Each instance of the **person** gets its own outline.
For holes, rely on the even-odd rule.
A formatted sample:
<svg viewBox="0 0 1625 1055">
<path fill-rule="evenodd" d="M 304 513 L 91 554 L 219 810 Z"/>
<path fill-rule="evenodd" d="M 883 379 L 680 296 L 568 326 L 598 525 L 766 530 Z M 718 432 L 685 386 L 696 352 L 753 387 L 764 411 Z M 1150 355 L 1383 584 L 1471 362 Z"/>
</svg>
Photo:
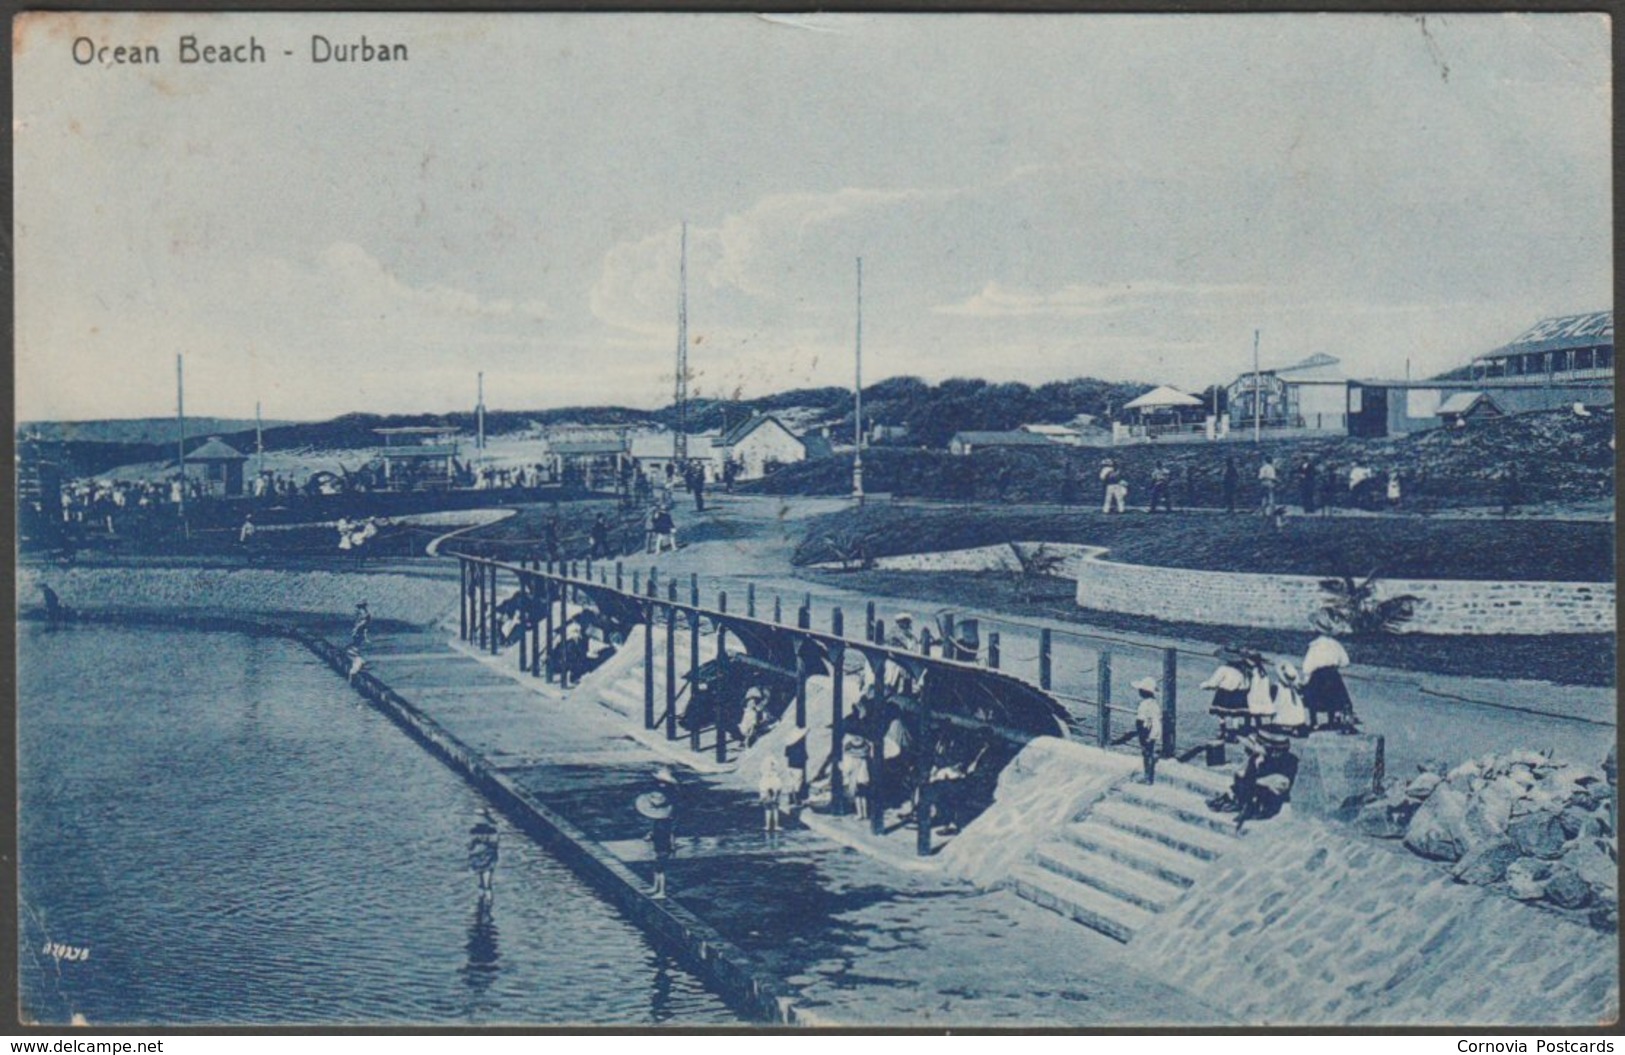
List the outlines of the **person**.
<svg viewBox="0 0 1625 1055">
<path fill-rule="evenodd" d="M 1150 475 L 1150 497 L 1147 512 L 1152 513 L 1158 511 L 1159 504 L 1166 512 L 1173 512 L 1171 494 L 1172 474 L 1165 464 L 1159 462 Z"/>
<path fill-rule="evenodd" d="M 1368 506 L 1367 496 L 1369 483 L 1373 472 L 1367 467 L 1357 462 L 1351 465 L 1348 477 L 1348 483 L 1351 504 L 1356 508 L 1364 508 Z"/>
<path fill-rule="evenodd" d="M 669 863 L 675 853 L 674 818 L 674 803 L 672 798 L 661 789 L 640 794 L 635 801 L 635 807 L 638 813 L 650 822 L 650 838 L 654 855 L 652 897 L 656 899 L 664 899 L 667 895 L 667 872 Z"/>
<path fill-rule="evenodd" d="M 1397 510 L 1401 501 L 1401 486 L 1400 477 L 1397 470 L 1391 470 L 1387 475 L 1386 496 L 1388 506 L 1390 510 Z"/>
<path fill-rule="evenodd" d="M 751 746 L 765 729 L 767 693 L 759 684 L 752 684 L 746 689 L 743 699 L 743 710 L 739 726 L 740 739 L 744 747 Z"/>
<path fill-rule="evenodd" d="M 1272 457 L 1266 456 L 1258 472 L 1258 479 L 1261 489 L 1261 511 L 1267 516 L 1273 515 L 1276 503 L 1276 491 L 1278 483 L 1278 474 Z"/>
<path fill-rule="evenodd" d="M 1199 687 L 1213 692 L 1209 711 L 1220 718 L 1221 737 L 1226 740 L 1235 740 L 1237 719 L 1248 712 L 1248 694 L 1250 679 L 1246 672 L 1250 667 L 1245 651 L 1236 646 L 1226 646 L 1217 654 L 1224 660 Z"/>
<path fill-rule="evenodd" d="M 1321 516 L 1328 517 L 1332 515 L 1340 479 L 1339 471 L 1334 464 L 1328 463 L 1322 468 L 1322 477 L 1319 492 L 1319 509 Z"/>
<path fill-rule="evenodd" d="M 557 515 L 548 517 L 543 526 L 543 545 L 547 560 L 551 566 L 562 563 L 562 558 L 559 521 Z"/>
<path fill-rule="evenodd" d="M 609 529 L 603 513 L 599 512 L 596 516 L 590 529 L 591 551 L 591 557 L 596 560 L 609 558 L 611 554 L 609 543 Z"/>
<path fill-rule="evenodd" d="M 357 649 L 368 643 L 370 627 L 372 623 L 372 618 L 367 601 L 364 600 L 356 605 L 356 612 L 352 630 L 351 645 Z"/>
<path fill-rule="evenodd" d="M 481 894 L 488 897 L 493 890 L 494 870 L 499 858 L 499 833 L 489 809 L 482 809 L 480 819 L 470 830 L 471 837 L 468 849 L 469 868 L 477 874 Z"/>
<path fill-rule="evenodd" d="M 723 480 L 725 492 L 729 494 L 733 494 L 733 486 L 739 474 L 739 463 L 736 459 L 730 458 L 723 465 Z"/>
<path fill-rule="evenodd" d="M 888 646 L 907 652 L 916 652 L 919 648 L 919 640 L 914 627 L 914 618 L 910 612 L 897 612 L 893 619 L 893 627 L 887 641 Z"/>
<path fill-rule="evenodd" d="M 669 509 L 663 506 L 658 508 L 654 516 L 654 527 L 656 539 L 655 553 L 659 553 L 668 548 L 673 552 L 677 549 L 675 534 L 675 524 Z"/>
<path fill-rule="evenodd" d="M 784 789 L 784 781 L 776 756 L 770 754 L 763 764 L 758 784 L 759 803 L 763 810 L 763 830 L 769 834 L 780 831 L 780 813 Z"/>
<path fill-rule="evenodd" d="M 1162 739 L 1162 709 L 1157 697 L 1158 684 L 1155 678 L 1147 676 L 1134 681 L 1131 686 L 1140 693 L 1135 723 L 1144 769 L 1144 782 L 1148 785 L 1154 785 L 1156 763 Z"/>
<path fill-rule="evenodd" d="M 60 602 L 58 594 L 48 584 L 42 583 L 38 586 L 42 593 L 46 609 L 47 623 L 48 627 L 55 629 L 61 626 L 64 621 L 64 609 Z"/>
<path fill-rule="evenodd" d="M 1234 457 L 1227 457 L 1221 483 L 1224 501 L 1227 513 L 1235 513 L 1239 483 L 1239 472 Z"/>
<path fill-rule="evenodd" d="M 347 660 L 347 682 L 353 684 L 356 678 L 366 668 L 366 662 L 358 648 L 353 644 L 346 648 L 345 653 Z"/>
<path fill-rule="evenodd" d="M 1305 515 L 1313 514 L 1316 509 L 1316 497 L 1315 492 L 1318 473 L 1312 457 L 1305 457 L 1301 462 L 1298 469 L 1298 476 L 1300 504 Z"/>
<path fill-rule="evenodd" d="M 1262 654 L 1254 650 L 1247 650 L 1245 658 L 1248 678 L 1247 711 L 1254 725 L 1275 715 L 1275 692 L 1270 680 L 1268 665 Z"/>
<path fill-rule="evenodd" d="M 1291 662 L 1281 662 L 1277 668 L 1279 683 L 1274 695 L 1274 715 L 1270 724 L 1280 731 L 1299 736 L 1307 734 L 1308 714 L 1304 706 L 1299 689 L 1299 672 Z"/>
<path fill-rule="evenodd" d="M 843 786 L 854 804 L 857 818 L 866 821 L 868 814 L 869 780 L 868 756 L 869 744 L 863 737 L 854 734 L 848 736 L 843 744 L 843 753 L 840 765 Z"/>
<path fill-rule="evenodd" d="M 645 538 L 645 554 L 656 554 L 659 535 L 656 526 L 658 508 L 652 504 L 646 511 L 644 522 Z"/>
<path fill-rule="evenodd" d="M 930 815 L 939 835 L 953 835 L 960 831 L 964 820 L 966 780 L 975 770 L 986 751 L 985 746 L 971 762 L 947 761 L 932 768 L 923 801 L 929 804 L 929 810 L 920 812 L 922 822 Z M 939 745 L 939 756 L 943 754 L 943 745 Z"/>
<path fill-rule="evenodd" d="M 1328 725 L 1352 734 L 1356 722 L 1351 699 L 1340 671 L 1349 665 L 1350 659 L 1344 647 L 1332 635 L 1332 622 L 1323 616 L 1316 619 L 1314 625 L 1319 634 L 1309 645 L 1301 665 L 1301 672 L 1304 679 L 1302 698 L 1309 715 L 1310 730 L 1318 728 L 1321 715 L 1326 716 Z"/>
<path fill-rule="evenodd" d="M 690 470 L 689 488 L 693 496 L 696 512 L 703 512 L 705 507 L 704 502 L 705 471 L 703 466 L 697 463 Z"/>
<path fill-rule="evenodd" d="M 246 515 L 239 531 L 239 543 L 244 546 L 249 546 L 254 538 L 256 529 L 251 513 Z"/>
<path fill-rule="evenodd" d="M 793 811 L 799 810 L 806 802 L 808 785 L 807 770 L 809 759 L 806 729 L 798 729 L 791 736 L 784 749 L 787 777 L 788 806 Z"/>
<path fill-rule="evenodd" d="M 1102 463 L 1100 477 L 1104 490 L 1102 513 L 1124 513 L 1127 495 L 1127 485 L 1121 473 L 1110 458 Z"/>
<path fill-rule="evenodd" d="M 1503 516 L 1511 515 L 1523 501 L 1522 487 L 1516 465 L 1508 465 L 1500 475 L 1500 489 L 1501 511 Z"/>
<path fill-rule="evenodd" d="M 1286 737 L 1268 732 L 1260 732 L 1244 741 L 1247 759 L 1234 775 L 1231 794 L 1237 811 L 1235 829 L 1239 835 L 1247 821 L 1273 816 L 1287 799 L 1298 768 L 1298 761 L 1290 752 L 1290 745 Z"/>
</svg>

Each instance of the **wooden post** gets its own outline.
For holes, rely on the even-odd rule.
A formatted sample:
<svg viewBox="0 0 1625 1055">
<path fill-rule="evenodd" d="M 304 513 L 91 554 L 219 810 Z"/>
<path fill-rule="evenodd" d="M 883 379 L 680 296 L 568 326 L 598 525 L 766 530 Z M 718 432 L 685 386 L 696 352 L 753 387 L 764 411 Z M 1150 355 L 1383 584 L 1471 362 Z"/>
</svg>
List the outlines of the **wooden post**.
<svg viewBox="0 0 1625 1055">
<path fill-rule="evenodd" d="M 541 617 L 537 610 L 536 602 L 547 598 L 550 587 L 548 580 L 542 578 L 539 573 L 533 576 L 533 584 L 537 593 L 532 597 L 528 617 L 531 642 L 531 677 L 539 676 L 542 670 L 541 657 Z"/>
<path fill-rule="evenodd" d="M 459 593 L 460 640 L 466 642 L 468 638 L 469 629 L 468 610 L 468 602 L 469 568 L 467 560 L 459 557 L 460 582 Z"/>
<path fill-rule="evenodd" d="M 871 833 L 877 836 L 884 835 L 884 822 L 885 808 L 879 794 L 884 785 L 884 771 L 886 764 L 884 756 L 884 738 L 886 730 L 876 722 L 871 721 L 871 728 L 876 734 L 867 744 L 870 782 L 869 820 Z M 877 696 L 874 702 L 878 705 L 880 698 Z"/>
<path fill-rule="evenodd" d="M 666 611 L 667 634 L 666 639 L 666 705 L 665 724 L 666 740 L 676 740 L 676 704 L 677 686 L 676 663 L 676 641 L 675 634 L 677 622 L 677 588 L 675 580 L 667 582 L 668 592 L 668 603 Z"/>
<path fill-rule="evenodd" d="M 934 796 L 929 783 L 929 779 L 935 748 L 930 729 L 928 709 L 923 695 L 919 700 L 915 727 L 914 776 L 917 788 L 914 815 L 916 827 L 916 852 L 918 856 L 929 856 L 931 852 L 934 805 Z"/>
<path fill-rule="evenodd" d="M 866 615 L 864 637 L 865 640 L 874 641 L 874 627 L 876 619 L 876 605 L 874 601 L 869 601 L 866 606 Z"/>
<path fill-rule="evenodd" d="M 1040 630 L 1039 649 L 1039 682 L 1040 688 L 1047 691 L 1052 688 L 1052 631 L 1046 627 Z"/>
<path fill-rule="evenodd" d="M 1174 757 L 1176 750 L 1177 691 L 1177 650 L 1170 647 L 1163 649 L 1161 683 L 1162 707 L 1162 733 L 1161 756 L 1165 758 Z"/>
<path fill-rule="evenodd" d="M 831 652 L 830 662 L 832 669 L 832 707 L 830 763 L 831 811 L 839 817 L 846 813 L 846 793 L 841 767 L 844 751 L 844 646 L 836 644 Z M 836 606 L 831 613 L 831 634 L 838 639 L 844 637 L 844 623 L 842 609 Z"/>
<path fill-rule="evenodd" d="M 490 653 L 494 656 L 500 653 L 500 621 L 498 617 L 498 569 L 493 561 L 490 567 L 491 588 L 490 593 L 490 617 L 491 623 L 490 646 Z"/>
<path fill-rule="evenodd" d="M 643 594 L 643 589 L 641 583 L 641 573 L 635 569 L 632 573 L 632 593 L 637 594 Z"/>
<path fill-rule="evenodd" d="M 591 582 L 593 578 L 593 562 L 590 556 L 585 559 L 584 569 L 586 581 Z"/>
<path fill-rule="evenodd" d="M 955 615 L 951 612 L 945 612 L 941 617 L 941 625 L 944 635 L 943 658 L 956 660 L 960 658 L 958 647 L 954 642 L 955 624 Z"/>
<path fill-rule="evenodd" d="M 653 640 L 653 633 L 655 618 L 656 596 L 653 582 L 650 581 L 648 595 L 649 599 L 644 621 L 645 637 L 644 659 L 645 667 L 644 706 L 644 729 L 653 729 L 655 725 L 654 703 L 655 659 Z M 634 571 L 634 587 L 638 576 Z"/>
<path fill-rule="evenodd" d="M 805 729 L 807 725 L 806 708 L 806 666 L 802 651 L 803 639 L 798 639 L 796 668 L 797 682 L 795 705 L 795 718 L 797 728 Z M 810 609 L 804 606 L 798 613 L 797 626 L 803 630 L 810 629 Z"/>
<path fill-rule="evenodd" d="M 551 660 L 555 639 L 555 622 L 554 613 L 555 595 L 561 593 L 559 579 L 553 578 L 550 571 L 549 576 L 549 593 L 546 603 L 545 618 L 546 624 L 545 628 L 544 673 L 548 681 L 552 680 Z"/>
<path fill-rule="evenodd" d="M 782 624 L 782 605 L 780 596 L 774 596 L 773 622 L 776 624 Z"/>
<path fill-rule="evenodd" d="M 872 639 L 872 643 L 878 645 L 884 644 L 885 638 L 885 623 L 883 619 L 876 619 L 871 626 Z"/>
<path fill-rule="evenodd" d="M 716 722 L 715 758 L 717 762 L 725 762 L 727 758 L 726 749 L 726 736 L 720 700 Z M 716 620 L 717 633 L 716 654 L 719 664 L 726 658 L 726 631 L 721 621 Z M 727 592 L 718 592 L 718 613 L 727 613 Z"/>
<path fill-rule="evenodd" d="M 747 617 L 753 619 L 756 617 L 755 583 L 747 583 L 746 605 L 747 603 Z"/>
<path fill-rule="evenodd" d="M 700 602 L 700 597 L 697 573 L 691 573 L 690 594 L 690 603 L 693 608 L 698 609 Z"/>
<path fill-rule="evenodd" d="M 519 577 L 521 615 L 518 656 L 519 669 L 522 673 L 528 670 L 528 634 L 526 624 L 528 620 L 529 604 L 529 585 L 522 573 Z"/>
<path fill-rule="evenodd" d="M 697 686 L 696 681 L 696 670 L 701 663 L 700 656 L 700 616 L 697 606 L 690 609 L 688 617 L 690 636 L 690 649 L 688 682 L 689 686 L 689 702 L 685 712 L 689 718 L 689 727 L 690 749 L 696 752 L 700 750 L 700 730 L 698 717 L 694 712 Z"/>
<path fill-rule="evenodd" d="M 1001 639 L 999 631 L 990 631 L 988 636 L 987 667 L 996 670 L 1000 668 L 1001 656 Z"/>
<path fill-rule="evenodd" d="M 1112 654 L 1107 651 L 1102 651 L 1097 658 L 1097 745 L 1102 748 L 1109 748 L 1111 719 L 1109 707 L 1112 689 Z"/>
<path fill-rule="evenodd" d="M 624 573 L 622 561 L 615 561 L 614 566 L 615 588 L 619 591 L 624 591 Z"/>
<path fill-rule="evenodd" d="M 477 614 L 477 630 L 478 646 L 481 651 L 486 647 L 485 574 L 484 565 L 475 565 L 477 584 L 475 601 Z"/>
</svg>

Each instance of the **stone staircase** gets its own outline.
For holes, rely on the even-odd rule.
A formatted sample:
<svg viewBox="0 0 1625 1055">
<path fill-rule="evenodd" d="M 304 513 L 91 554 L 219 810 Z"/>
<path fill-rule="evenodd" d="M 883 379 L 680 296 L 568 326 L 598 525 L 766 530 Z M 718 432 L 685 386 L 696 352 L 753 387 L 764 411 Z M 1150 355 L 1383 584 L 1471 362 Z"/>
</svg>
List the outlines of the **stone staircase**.
<svg viewBox="0 0 1625 1055">
<path fill-rule="evenodd" d="M 1013 869 L 1007 884 L 1021 896 L 1126 944 L 1155 915 L 1177 901 L 1210 866 L 1211 862 L 1238 843 L 1231 815 L 1210 812 L 1204 800 L 1229 788 L 1229 774 L 1209 771 L 1196 766 L 1167 761 L 1158 765 L 1156 785 L 1121 782 L 1053 837 L 1040 844 L 1029 860 Z"/>
</svg>

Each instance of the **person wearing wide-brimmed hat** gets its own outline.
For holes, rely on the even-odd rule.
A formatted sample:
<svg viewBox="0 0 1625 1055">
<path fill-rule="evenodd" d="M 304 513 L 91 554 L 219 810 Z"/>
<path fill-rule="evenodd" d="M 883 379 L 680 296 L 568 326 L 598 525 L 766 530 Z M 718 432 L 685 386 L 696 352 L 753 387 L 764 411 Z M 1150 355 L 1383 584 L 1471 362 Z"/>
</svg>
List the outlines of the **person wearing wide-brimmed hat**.
<svg viewBox="0 0 1625 1055">
<path fill-rule="evenodd" d="M 657 790 L 640 794 L 635 801 L 635 807 L 638 813 L 649 821 L 651 826 L 650 836 L 654 855 L 652 897 L 662 899 L 666 897 L 666 876 L 667 864 L 675 852 L 674 823 L 674 804 L 672 799 L 665 791 Z"/>
<path fill-rule="evenodd" d="M 1300 676 L 1296 667 L 1290 662 L 1281 662 L 1276 669 L 1279 681 L 1274 698 L 1274 713 L 1270 726 L 1293 735 L 1307 735 L 1308 715 L 1300 694 Z"/>
<path fill-rule="evenodd" d="M 1248 694 L 1251 683 L 1251 662 L 1247 649 L 1234 645 L 1227 645 L 1216 653 L 1222 662 L 1199 688 L 1213 692 L 1209 712 L 1220 719 L 1221 735 L 1227 740 L 1233 740 L 1238 726 L 1244 724 L 1248 710 Z"/>
<path fill-rule="evenodd" d="M 840 770 L 844 788 L 854 804 L 857 816 L 860 820 L 868 818 L 869 780 L 868 752 L 870 744 L 862 737 L 852 733 L 844 739 Z"/>
<path fill-rule="evenodd" d="M 780 828 L 780 813 L 784 792 L 784 779 L 776 756 L 770 753 L 763 763 L 758 783 L 759 803 L 763 810 L 763 831 L 770 834 L 778 832 Z"/>
<path fill-rule="evenodd" d="M 1139 693 L 1139 702 L 1135 718 L 1136 731 L 1142 755 L 1145 784 L 1154 785 L 1156 762 L 1162 738 L 1162 708 L 1157 696 L 1158 684 L 1155 678 L 1147 676 L 1133 682 L 1132 687 Z"/>
<path fill-rule="evenodd" d="M 1232 793 L 1237 809 L 1236 829 L 1239 833 L 1248 820 L 1272 816 L 1286 800 L 1297 771 L 1297 758 L 1290 753 L 1290 742 L 1284 734 L 1260 731 L 1242 741 L 1247 753 L 1247 759 L 1237 772 L 1233 782 Z"/>
</svg>

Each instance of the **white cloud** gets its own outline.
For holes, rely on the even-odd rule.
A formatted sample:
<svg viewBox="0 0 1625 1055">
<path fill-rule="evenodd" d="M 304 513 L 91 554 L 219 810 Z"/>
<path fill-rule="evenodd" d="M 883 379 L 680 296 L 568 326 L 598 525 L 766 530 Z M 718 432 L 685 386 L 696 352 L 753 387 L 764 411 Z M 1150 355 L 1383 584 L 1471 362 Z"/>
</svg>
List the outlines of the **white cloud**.
<svg viewBox="0 0 1625 1055">
<path fill-rule="evenodd" d="M 988 319 L 1009 319 L 1043 317 L 1076 318 L 1110 314 L 1135 309 L 1208 298 L 1235 297 L 1258 297 L 1262 292 L 1261 287 L 1246 285 L 1192 285 L 1155 281 L 1106 286 L 1071 284 L 1049 292 L 1033 292 L 1008 288 L 991 280 L 981 291 L 960 302 L 934 306 L 931 310 L 936 314 Z"/>
</svg>

